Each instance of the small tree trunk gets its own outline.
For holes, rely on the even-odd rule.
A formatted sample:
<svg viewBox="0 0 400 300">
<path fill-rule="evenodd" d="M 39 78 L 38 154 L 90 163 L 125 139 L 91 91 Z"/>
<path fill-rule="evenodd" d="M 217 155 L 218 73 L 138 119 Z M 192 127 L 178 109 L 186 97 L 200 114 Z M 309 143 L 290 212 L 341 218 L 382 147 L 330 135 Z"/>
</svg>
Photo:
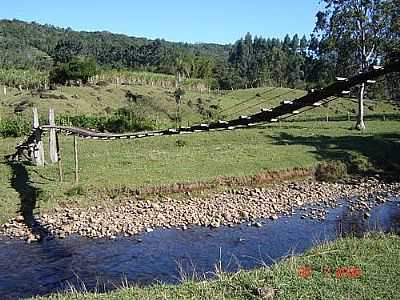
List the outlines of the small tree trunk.
<svg viewBox="0 0 400 300">
<path fill-rule="evenodd" d="M 365 130 L 366 128 L 364 122 L 364 99 L 365 83 L 363 83 L 362 82 L 359 96 L 358 107 L 358 112 L 356 128 L 361 131 Z"/>
</svg>

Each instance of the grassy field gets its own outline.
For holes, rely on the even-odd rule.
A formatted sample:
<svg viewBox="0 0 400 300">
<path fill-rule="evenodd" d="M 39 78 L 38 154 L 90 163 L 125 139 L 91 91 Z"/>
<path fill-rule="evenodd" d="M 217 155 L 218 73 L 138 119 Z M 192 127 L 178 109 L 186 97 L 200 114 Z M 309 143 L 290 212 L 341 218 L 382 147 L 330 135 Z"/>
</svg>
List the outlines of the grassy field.
<svg viewBox="0 0 400 300">
<path fill-rule="evenodd" d="M 298 257 L 291 257 L 276 264 L 269 268 L 262 268 L 247 272 L 242 271 L 234 274 L 228 274 L 221 272 L 216 272 L 216 279 L 209 281 L 187 281 L 178 286 L 169 286 L 157 285 L 146 288 L 127 287 L 107 294 L 90 293 L 86 294 L 73 293 L 64 295 L 54 295 L 47 298 L 36 298 L 40 299 L 56 299 L 63 300 L 82 299 L 86 300 L 97 299 L 107 300 L 116 299 L 273 299 L 267 297 L 268 292 L 274 290 L 274 299 L 397 299 L 400 294 L 400 270 L 398 266 L 400 262 L 400 238 L 395 235 L 372 235 L 362 238 L 347 237 L 315 248 Z"/>
</svg>

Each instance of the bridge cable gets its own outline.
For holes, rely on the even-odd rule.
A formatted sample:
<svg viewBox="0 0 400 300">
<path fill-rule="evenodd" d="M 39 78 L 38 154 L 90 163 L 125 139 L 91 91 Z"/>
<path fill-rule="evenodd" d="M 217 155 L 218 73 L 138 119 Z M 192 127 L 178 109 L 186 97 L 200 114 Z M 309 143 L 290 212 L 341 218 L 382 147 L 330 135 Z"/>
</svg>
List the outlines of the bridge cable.
<svg viewBox="0 0 400 300">
<path fill-rule="evenodd" d="M 280 98 L 284 96 L 286 96 L 294 92 L 294 90 L 291 90 L 286 92 L 271 98 L 265 100 L 257 103 L 254 105 L 245 107 L 245 108 L 233 112 L 226 116 L 229 117 L 237 113 L 239 113 L 245 111 L 245 110 L 253 108 L 259 106 L 259 105 L 270 101 L 276 99 Z"/>
<path fill-rule="evenodd" d="M 232 105 L 232 106 L 225 109 L 220 112 L 220 114 L 221 114 L 236 107 L 246 103 L 252 100 L 257 98 L 259 96 L 255 95 L 257 96 L 253 96 L 248 99 L 245 100 L 239 103 Z M 279 88 L 277 87 L 273 87 L 273 88 L 266 91 L 258 95 L 265 95 Z"/>
</svg>

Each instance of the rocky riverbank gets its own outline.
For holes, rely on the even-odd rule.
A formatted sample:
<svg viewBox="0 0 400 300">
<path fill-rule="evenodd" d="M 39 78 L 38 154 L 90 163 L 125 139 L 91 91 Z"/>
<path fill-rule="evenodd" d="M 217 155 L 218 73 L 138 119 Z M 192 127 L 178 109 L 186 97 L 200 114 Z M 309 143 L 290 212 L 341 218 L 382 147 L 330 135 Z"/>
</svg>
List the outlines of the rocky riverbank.
<svg viewBox="0 0 400 300">
<path fill-rule="evenodd" d="M 50 238 L 54 237 L 63 238 L 69 235 L 76 234 L 92 238 L 114 238 L 118 235 L 131 236 L 145 231 L 149 232 L 156 228 L 180 228 L 184 230 L 192 225 L 209 226 L 216 228 L 225 225 L 232 226 L 236 224 L 247 222 L 254 226 L 263 226 L 256 220 L 264 218 L 276 219 L 283 215 L 290 215 L 295 213 L 295 209 L 312 204 L 318 204 L 318 208 L 306 211 L 302 214 L 302 218 L 324 219 L 326 209 L 335 207 L 341 198 L 353 198 L 351 210 L 361 209 L 365 211 L 365 216 L 368 217 L 368 212 L 375 204 L 387 201 L 393 197 L 400 197 L 400 183 L 385 183 L 373 178 L 343 183 L 325 183 L 310 181 L 277 183 L 264 188 L 245 188 L 235 189 L 202 197 L 195 197 L 187 193 L 183 199 L 173 199 L 168 197 L 158 196 L 151 200 L 141 200 L 133 198 L 122 199 L 122 205 L 109 205 L 93 206 L 85 209 L 69 207 L 56 209 L 51 215 L 45 215 L 37 216 L 34 222 L 28 226 L 22 216 L 18 217 L 3 225 L 0 230 L 0 234 L 15 238 L 25 239 L 29 242 L 36 241 L 46 236 Z"/>
</svg>

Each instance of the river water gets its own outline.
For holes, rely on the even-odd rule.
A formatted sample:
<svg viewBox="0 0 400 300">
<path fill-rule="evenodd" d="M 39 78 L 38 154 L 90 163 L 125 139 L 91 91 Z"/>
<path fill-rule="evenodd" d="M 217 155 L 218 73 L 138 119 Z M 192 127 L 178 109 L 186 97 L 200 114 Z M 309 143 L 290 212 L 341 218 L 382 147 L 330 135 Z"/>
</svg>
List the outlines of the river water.
<svg viewBox="0 0 400 300">
<path fill-rule="evenodd" d="M 364 218 L 364 212 L 350 212 L 347 202 L 343 201 L 341 207 L 330 209 L 324 221 L 300 218 L 301 212 L 291 217 L 282 217 L 276 221 L 268 220 L 259 220 L 264 225 L 260 228 L 244 224 L 233 227 L 223 227 L 216 229 L 194 227 L 184 231 L 178 229 L 166 230 L 158 230 L 129 238 L 120 237 L 115 240 L 95 240 L 74 236 L 61 240 L 57 239 L 29 245 L 24 242 L 0 237 L 0 300 L 30 297 L 36 295 L 44 295 L 69 289 L 71 285 L 78 289 L 101 292 L 121 286 L 122 282 L 141 285 L 147 285 L 155 282 L 172 283 L 179 283 L 182 277 L 196 274 L 199 278 L 212 277 L 216 265 L 221 265 L 223 270 L 231 272 L 240 269 L 250 269 L 264 265 L 270 265 L 275 261 L 292 253 L 299 254 L 313 246 L 349 234 L 360 236 L 369 231 L 400 232 L 400 198 L 377 206 L 372 210 L 369 218 Z"/>
</svg>

